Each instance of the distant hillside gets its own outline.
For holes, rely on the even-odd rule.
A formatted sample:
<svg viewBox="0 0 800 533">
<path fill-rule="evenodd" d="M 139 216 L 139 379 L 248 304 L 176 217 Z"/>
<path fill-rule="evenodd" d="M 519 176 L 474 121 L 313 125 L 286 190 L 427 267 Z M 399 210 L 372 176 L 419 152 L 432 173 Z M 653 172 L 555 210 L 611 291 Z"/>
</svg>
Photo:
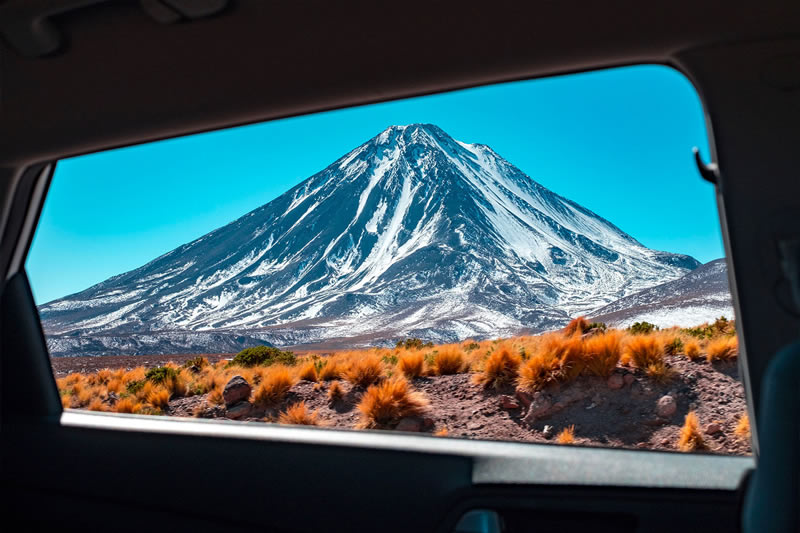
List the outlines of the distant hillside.
<svg viewBox="0 0 800 533">
<path fill-rule="evenodd" d="M 645 320 L 661 327 L 669 327 L 675 325 L 687 327 L 710 321 L 722 315 L 732 319 L 734 315 L 732 300 L 729 288 L 725 259 L 718 259 L 705 264 L 676 280 L 664 283 L 618 300 L 596 311 L 593 315 L 594 320 L 620 327 L 626 327 L 635 322 Z"/>
</svg>

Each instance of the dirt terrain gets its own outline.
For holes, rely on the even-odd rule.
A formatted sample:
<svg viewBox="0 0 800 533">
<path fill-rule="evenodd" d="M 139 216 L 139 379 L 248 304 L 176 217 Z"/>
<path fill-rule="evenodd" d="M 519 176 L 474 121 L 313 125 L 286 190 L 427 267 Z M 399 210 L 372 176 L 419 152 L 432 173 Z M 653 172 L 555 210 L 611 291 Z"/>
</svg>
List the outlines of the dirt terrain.
<svg viewBox="0 0 800 533">
<path fill-rule="evenodd" d="M 619 365 L 609 379 L 585 375 L 563 384 L 554 384 L 532 395 L 518 391 L 512 386 L 486 389 L 474 382 L 471 372 L 419 377 L 409 380 L 414 389 L 422 393 L 429 403 L 420 416 L 405 418 L 384 428 L 467 438 L 535 442 L 555 442 L 557 433 L 574 425 L 574 444 L 581 445 L 674 450 L 688 411 L 696 412 L 704 444 L 702 451 L 739 455 L 751 453 L 749 439 L 736 435 L 734 430 L 746 408 L 736 360 L 711 363 L 704 358 L 692 361 L 682 355 L 665 355 L 665 362 L 673 370 L 671 378 L 660 384 L 640 369 L 627 365 Z M 316 382 L 299 379 L 281 401 L 266 409 L 253 408 L 244 416 L 230 414 L 224 404 L 216 405 L 208 401 L 208 394 L 172 398 L 162 411 L 164 415 L 223 419 L 234 418 L 255 423 L 276 422 L 280 414 L 295 403 L 304 402 L 309 412 L 316 411 L 319 424 L 330 427 L 353 429 L 360 421 L 359 403 L 366 389 L 341 380 L 336 381 L 345 393 L 339 401 L 329 402 L 327 393 L 333 381 Z M 196 355 L 176 356 L 161 356 L 59 358 L 52 361 L 54 372 L 58 378 L 74 372 L 89 374 L 105 368 L 157 367 L 170 361 L 180 364 Z M 212 364 L 231 355 L 217 354 L 206 356 Z"/>
</svg>

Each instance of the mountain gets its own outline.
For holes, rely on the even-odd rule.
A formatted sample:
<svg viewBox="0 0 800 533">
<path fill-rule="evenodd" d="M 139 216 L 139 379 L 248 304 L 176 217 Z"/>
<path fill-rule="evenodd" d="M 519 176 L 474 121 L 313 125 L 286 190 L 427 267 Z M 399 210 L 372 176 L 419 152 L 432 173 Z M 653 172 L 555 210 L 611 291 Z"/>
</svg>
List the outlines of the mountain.
<svg viewBox="0 0 800 533">
<path fill-rule="evenodd" d="M 732 298 L 730 293 L 725 259 L 718 259 L 705 264 L 676 280 L 664 283 L 623 298 L 599 309 L 592 315 L 594 321 L 601 321 L 613 326 L 627 327 L 633 323 L 644 320 L 655 324 L 660 327 L 680 326 L 688 327 L 711 321 L 723 315 L 729 318 L 734 317 Z"/>
<path fill-rule="evenodd" d="M 586 313 L 641 290 L 680 277 L 700 264 L 690 256 L 650 250 L 597 214 L 541 186 L 485 145 L 460 143 L 432 124 L 390 127 L 276 199 L 230 223 L 129 272 L 123 273 L 78 293 L 41 305 L 40 312 L 53 356 L 86 353 L 118 353 L 120 340 L 145 334 L 153 340 L 140 350 L 195 350 L 195 334 L 215 334 L 228 340 L 254 337 L 280 345 L 315 343 L 337 339 L 366 344 L 414 335 L 437 341 L 510 334 L 558 327 L 574 315 Z M 211 342 L 204 351 L 214 351 L 224 343 Z M 167 338 L 170 348 L 159 348 L 159 338 Z"/>
</svg>

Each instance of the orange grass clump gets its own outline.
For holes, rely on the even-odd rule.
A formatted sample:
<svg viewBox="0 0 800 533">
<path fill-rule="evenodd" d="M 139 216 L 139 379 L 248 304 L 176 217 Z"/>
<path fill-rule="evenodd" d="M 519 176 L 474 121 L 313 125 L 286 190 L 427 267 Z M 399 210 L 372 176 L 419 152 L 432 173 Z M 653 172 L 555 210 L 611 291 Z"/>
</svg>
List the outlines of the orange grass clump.
<svg viewBox="0 0 800 533">
<path fill-rule="evenodd" d="M 168 407 L 170 395 L 169 391 L 163 387 L 158 387 L 149 393 L 146 398 L 147 403 L 155 408 L 162 409 Z"/>
<path fill-rule="evenodd" d="M 91 400 L 88 407 L 88 410 L 93 411 L 107 411 L 106 406 L 99 397 L 96 397 Z"/>
<path fill-rule="evenodd" d="M 560 444 L 570 444 L 574 443 L 574 425 L 570 425 L 569 427 L 563 429 L 556 437 L 556 442 Z"/>
<path fill-rule="evenodd" d="M 162 384 L 168 392 L 168 396 L 181 397 L 186 396 L 187 388 L 187 382 L 184 375 L 178 374 L 176 375 L 170 375 L 165 378 Z"/>
<path fill-rule="evenodd" d="M 737 337 L 734 336 L 730 337 L 725 337 L 712 340 L 709 342 L 706 348 L 706 355 L 708 362 L 712 363 L 718 361 L 728 361 L 737 357 L 738 353 L 738 341 Z"/>
<path fill-rule="evenodd" d="M 646 369 L 649 365 L 663 362 L 664 356 L 664 348 L 659 338 L 653 335 L 636 335 L 629 338 L 625 347 L 625 353 L 633 364 L 640 369 Z"/>
<path fill-rule="evenodd" d="M 510 343 L 503 343 L 488 357 L 483 366 L 483 371 L 474 375 L 473 381 L 477 384 L 483 385 L 486 389 L 492 387 L 497 388 L 514 383 L 518 376 L 521 359 L 512 349 Z"/>
<path fill-rule="evenodd" d="M 333 381 L 330 386 L 328 392 L 328 401 L 331 403 L 335 403 L 341 400 L 344 396 L 344 390 L 342 386 L 339 381 Z"/>
<path fill-rule="evenodd" d="M 699 343 L 693 340 L 688 340 L 684 345 L 684 352 L 687 358 L 694 361 L 700 359 L 702 356 Z"/>
<path fill-rule="evenodd" d="M 586 340 L 584 344 L 584 362 L 586 370 L 591 374 L 602 377 L 608 377 L 612 374 L 620 360 L 622 349 L 622 334 L 617 331 L 612 331 L 592 337 Z"/>
<path fill-rule="evenodd" d="M 254 403 L 259 406 L 262 407 L 280 402 L 295 383 L 288 368 L 284 366 L 273 366 L 265 373 L 263 378 L 254 395 Z"/>
<path fill-rule="evenodd" d="M 664 382 L 668 380 L 673 376 L 673 371 L 668 367 L 664 358 L 665 354 L 663 341 L 658 335 L 634 335 L 628 339 L 624 352 L 628 360 L 636 366 L 646 372 L 649 377 L 657 382 Z"/>
<path fill-rule="evenodd" d="M 318 379 L 322 381 L 329 381 L 341 378 L 343 369 L 338 359 L 332 356 L 326 359 L 324 364 L 318 372 Z"/>
<path fill-rule="evenodd" d="M 684 424 L 680 431 L 677 449 L 683 452 L 688 452 L 706 449 L 699 426 L 698 418 L 693 410 L 686 415 Z"/>
<path fill-rule="evenodd" d="M 320 421 L 318 419 L 319 414 L 317 410 L 309 412 L 304 401 L 292 405 L 286 409 L 286 411 L 280 414 L 278 422 L 282 424 L 307 425 L 320 425 Z"/>
<path fill-rule="evenodd" d="M 748 440 L 751 438 L 751 430 L 749 421 L 749 417 L 746 412 L 740 417 L 734 430 L 735 435 L 743 439 Z"/>
<path fill-rule="evenodd" d="M 138 413 L 142 410 L 143 406 L 142 404 L 133 400 L 129 398 L 123 398 L 116 402 L 114 407 L 114 411 L 118 413 Z"/>
<path fill-rule="evenodd" d="M 558 354 L 552 352 L 544 351 L 532 356 L 519 367 L 519 376 L 517 381 L 518 387 L 529 392 L 533 392 L 539 390 L 552 383 L 560 381 L 564 376 Z"/>
<path fill-rule="evenodd" d="M 579 316 L 569 322 L 567 326 L 563 330 L 563 334 L 567 336 L 571 336 L 577 334 L 582 334 L 588 329 L 590 324 L 585 316 Z"/>
<path fill-rule="evenodd" d="M 456 346 L 443 346 L 433 355 L 433 372 L 437 375 L 450 375 L 459 373 L 464 370 L 465 363 L 463 353 L 460 347 Z"/>
<path fill-rule="evenodd" d="M 354 385 L 363 387 L 367 387 L 382 379 L 383 369 L 381 358 L 373 354 L 369 354 L 357 359 L 354 358 L 346 368 L 343 374 L 345 379 Z"/>
<path fill-rule="evenodd" d="M 307 361 L 298 367 L 297 375 L 298 379 L 313 382 L 317 382 L 318 378 L 316 369 L 314 361 Z"/>
<path fill-rule="evenodd" d="M 433 433 L 433 435 L 439 437 L 443 437 L 448 436 L 448 431 L 447 427 L 443 427 Z"/>
<path fill-rule="evenodd" d="M 398 369 L 403 375 L 410 379 L 417 378 L 423 375 L 424 369 L 424 356 L 422 352 L 416 351 L 407 351 L 399 355 L 398 360 Z"/>
<path fill-rule="evenodd" d="M 361 419 L 356 427 L 361 429 L 368 428 L 379 428 L 405 417 L 421 415 L 428 405 L 428 400 L 419 392 L 413 390 L 404 378 L 394 378 L 368 388 L 357 407 L 361 414 Z"/>
<path fill-rule="evenodd" d="M 213 389 L 209 392 L 206 399 L 210 403 L 214 405 L 220 405 L 224 402 L 223 393 L 223 389 L 221 386 Z"/>
</svg>

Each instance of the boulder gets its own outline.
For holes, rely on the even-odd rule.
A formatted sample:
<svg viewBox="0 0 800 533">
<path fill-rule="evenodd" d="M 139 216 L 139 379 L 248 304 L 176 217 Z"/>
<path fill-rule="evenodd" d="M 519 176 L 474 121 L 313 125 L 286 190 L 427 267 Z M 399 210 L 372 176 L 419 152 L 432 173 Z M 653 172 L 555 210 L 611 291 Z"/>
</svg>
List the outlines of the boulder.
<svg viewBox="0 0 800 533">
<path fill-rule="evenodd" d="M 531 405 L 532 401 L 532 396 L 528 393 L 522 390 L 517 389 L 515 395 L 519 401 L 521 405 L 527 408 Z"/>
<path fill-rule="evenodd" d="M 722 425 L 716 422 L 712 422 L 707 425 L 705 429 L 705 433 L 709 435 L 712 435 L 717 434 L 723 431 Z"/>
<path fill-rule="evenodd" d="M 518 409 L 520 406 L 519 402 L 512 397 L 508 395 L 501 395 L 499 399 L 500 405 L 503 409 Z"/>
<path fill-rule="evenodd" d="M 544 438 L 549 439 L 553 436 L 553 426 L 551 425 L 545 425 L 543 429 L 542 434 Z"/>
<path fill-rule="evenodd" d="M 628 373 L 623 376 L 623 378 L 625 385 L 631 385 L 635 380 L 635 378 L 633 374 Z"/>
<path fill-rule="evenodd" d="M 249 399 L 251 392 L 251 385 L 242 376 L 238 375 L 232 377 L 225 386 L 223 393 L 223 398 L 226 406 L 231 406 L 245 400 Z"/>
<path fill-rule="evenodd" d="M 674 415 L 677 409 L 677 404 L 673 396 L 665 395 L 658 400 L 656 408 L 656 412 L 659 417 L 664 418 L 669 418 Z"/>
<path fill-rule="evenodd" d="M 538 393 L 536 393 L 531 403 L 529 410 L 523 419 L 528 425 L 532 425 L 536 420 L 537 418 L 545 416 L 548 414 L 552 406 L 552 400 L 549 395 Z"/>
<path fill-rule="evenodd" d="M 607 383 L 608 387 L 613 390 L 620 389 L 624 386 L 625 382 L 623 376 L 619 374 L 615 373 L 608 378 Z"/>
<path fill-rule="evenodd" d="M 398 431 L 413 432 L 417 432 L 421 431 L 424 423 L 423 419 L 418 417 L 405 417 L 400 420 L 394 429 Z"/>
<path fill-rule="evenodd" d="M 227 407 L 226 412 L 226 417 L 233 419 L 238 419 L 243 418 L 247 416 L 251 413 L 252 409 L 252 404 L 246 401 L 241 401 L 233 405 Z"/>
</svg>

